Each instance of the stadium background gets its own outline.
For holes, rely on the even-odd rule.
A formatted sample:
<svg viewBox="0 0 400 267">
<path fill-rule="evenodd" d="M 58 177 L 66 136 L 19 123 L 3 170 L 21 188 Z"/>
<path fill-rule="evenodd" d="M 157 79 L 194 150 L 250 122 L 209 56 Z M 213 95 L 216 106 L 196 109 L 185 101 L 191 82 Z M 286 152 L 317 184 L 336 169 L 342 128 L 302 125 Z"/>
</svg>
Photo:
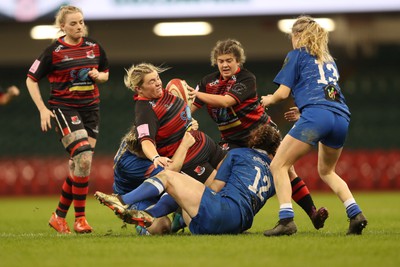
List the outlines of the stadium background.
<svg viewBox="0 0 400 267">
<path fill-rule="evenodd" d="M 273 92 L 276 86 L 271 82 L 281 66 L 286 53 L 291 49 L 290 40 L 275 27 L 280 18 L 295 18 L 298 14 L 279 15 L 202 18 L 212 23 L 215 32 L 205 37 L 157 37 L 152 32 L 153 25 L 162 19 L 108 20 L 87 20 L 89 36 L 99 41 L 107 52 L 110 64 L 110 80 L 101 86 L 101 117 L 100 134 L 95 154 L 91 178 L 91 190 L 111 191 L 113 157 L 122 136 L 132 122 L 133 107 L 132 93 L 125 88 L 123 82 L 124 69 L 132 64 L 145 61 L 173 67 L 161 75 L 164 85 L 172 78 L 183 78 L 193 87 L 201 77 L 216 69 L 210 66 L 209 54 L 217 39 L 235 38 L 243 43 L 247 56 L 245 66 L 257 76 L 259 95 Z M 330 34 L 330 49 L 337 62 L 341 76 L 341 85 L 352 113 L 352 119 L 346 147 L 338 166 L 338 171 L 354 190 L 400 190 L 400 125 L 399 121 L 400 73 L 400 9 L 389 12 L 347 13 L 339 14 L 306 14 L 333 18 L 337 23 L 337 29 Z M 21 95 L 8 105 L 0 107 L 0 196 L 58 194 L 62 182 L 67 174 L 66 155 L 54 131 L 44 133 L 40 131 L 39 114 L 25 86 L 26 73 L 32 62 L 51 41 L 47 40 L 35 41 L 30 39 L 29 30 L 34 24 L 53 22 L 54 12 L 50 12 L 35 22 L 19 22 L 4 19 L 0 20 L 0 30 L 2 37 L 0 44 L 0 85 L 4 88 L 15 83 L 21 90 Z M 327 190 L 316 174 L 316 152 L 302 159 L 295 167 L 313 190 Z M 284 134 L 292 126 L 283 120 L 283 112 L 293 104 L 289 101 L 268 110 Z M 200 123 L 200 127 L 213 138 L 218 139 L 217 129 L 203 110 L 193 114 Z M 41 81 L 42 98 L 48 99 L 48 81 Z M 175 22 L 184 19 L 168 19 Z"/>
</svg>

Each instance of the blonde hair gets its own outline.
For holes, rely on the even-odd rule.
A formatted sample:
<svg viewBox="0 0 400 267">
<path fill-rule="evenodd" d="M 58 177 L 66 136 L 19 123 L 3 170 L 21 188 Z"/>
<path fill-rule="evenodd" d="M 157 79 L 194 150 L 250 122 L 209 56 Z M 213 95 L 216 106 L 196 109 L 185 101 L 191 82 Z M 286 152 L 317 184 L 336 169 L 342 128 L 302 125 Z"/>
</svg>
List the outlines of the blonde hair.
<svg viewBox="0 0 400 267">
<path fill-rule="evenodd" d="M 155 71 L 158 73 L 161 73 L 171 68 L 168 67 L 156 66 L 150 63 L 141 63 L 137 65 L 132 65 L 128 70 L 124 70 L 126 71 L 126 75 L 124 77 L 124 82 L 126 87 L 131 90 L 135 92 L 136 92 L 136 87 L 140 87 L 143 84 L 144 78 L 146 75 L 151 73 Z"/>
<path fill-rule="evenodd" d="M 227 39 L 222 41 L 218 41 L 213 49 L 212 48 L 211 55 L 211 66 L 215 66 L 217 64 L 217 60 L 218 56 L 229 54 L 233 54 L 235 57 L 240 66 L 242 66 L 245 62 L 246 58 L 243 47 L 242 46 L 240 42 L 234 39 Z"/>
<path fill-rule="evenodd" d="M 81 9 L 77 7 L 73 6 L 67 6 L 69 5 L 65 6 L 61 6 L 55 17 L 55 26 L 60 29 L 59 32 L 63 32 L 61 28 L 61 25 L 65 24 L 66 16 L 70 14 L 77 13 L 81 13 L 83 17 L 83 13 Z M 85 24 L 84 30 L 84 34 L 86 37 L 87 33 L 87 28 Z"/>
<path fill-rule="evenodd" d="M 292 30 L 292 35 L 298 39 L 298 41 L 296 44 L 296 48 L 304 47 L 308 53 L 316 57 L 318 61 L 323 62 L 332 62 L 333 60 L 328 48 L 328 32 L 322 27 L 312 18 L 308 16 L 299 16 L 293 25 Z"/>
<path fill-rule="evenodd" d="M 127 150 L 128 150 L 133 153 L 133 152 L 137 152 L 140 147 L 140 145 L 138 142 L 136 132 L 136 126 L 134 125 L 133 124 L 129 131 L 125 134 L 121 141 L 126 143 Z"/>
<path fill-rule="evenodd" d="M 121 140 L 120 147 L 117 154 L 114 159 L 115 162 L 114 167 L 114 169 L 116 165 L 124 153 L 127 151 L 134 154 L 138 156 L 145 157 L 141 148 L 141 146 L 137 138 L 136 131 L 136 126 L 133 124 L 129 131 L 125 134 Z"/>
</svg>

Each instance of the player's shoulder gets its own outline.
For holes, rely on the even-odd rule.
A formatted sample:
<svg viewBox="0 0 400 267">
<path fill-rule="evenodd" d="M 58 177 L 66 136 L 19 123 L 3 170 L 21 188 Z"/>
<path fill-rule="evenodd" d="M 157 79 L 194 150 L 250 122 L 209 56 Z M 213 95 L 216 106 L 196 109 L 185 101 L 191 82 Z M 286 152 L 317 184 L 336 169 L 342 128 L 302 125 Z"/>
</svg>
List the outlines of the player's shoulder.
<svg viewBox="0 0 400 267">
<path fill-rule="evenodd" d="M 293 50 L 288 53 L 288 57 L 293 58 L 297 58 L 301 59 L 306 58 L 313 58 L 316 56 L 311 55 L 307 50 L 305 47 L 301 47 Z"/>
<path fill-rule="evenodd" d="M 228 154 L 233 156 L 234 155 L 240 155 L 238 156 L 246 155 L 250 153 L 252 153 L 252 151 L 253 149 L 246 147 L 242 147 L 238 148 L 235 148 L 228 151 Z"/>
<path fill-rule="evenodd" d="M 297 48 L 292 50 L 288 52 L 288 55 L 297 55 L 301 54 L 308 53 L 305 47 L 300 47 L 302 48 Z"/>
<path fill-rule="evenodd" d="M 124 168 L 130 167 L 133 166 L 146 166 L 152 164 L 153 164 L 150 160 L 142 158 L 128 150 L 126 150 L 121 156 L 119 161 L 118 163 L 119 167 Z"/>
<path fill-rule="evenodd" d="M 153 108 L 154 108 L 156 104 L 155 101 L 143 98 L 134 98 L 134 112 L 135 116 L 144 117 L 144 118 L 149 116 L 149 115 L 154 113 Z"/>
<path fill-rule="evenodd" d="M 242 68 L 239 73 L 236 74 L 237 80 L 246 80 L 250 79 L 252 80 L 256 80 L 256 77 L 252 72 L 245 68 Z"/>
</svg>

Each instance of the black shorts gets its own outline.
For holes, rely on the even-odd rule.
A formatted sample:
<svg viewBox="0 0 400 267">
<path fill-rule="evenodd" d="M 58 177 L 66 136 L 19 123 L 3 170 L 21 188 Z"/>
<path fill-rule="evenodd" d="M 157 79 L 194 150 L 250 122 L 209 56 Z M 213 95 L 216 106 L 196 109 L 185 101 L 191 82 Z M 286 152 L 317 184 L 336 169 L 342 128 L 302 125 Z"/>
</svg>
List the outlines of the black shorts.
<svg viewBox="0 0 400 267">
<path fill-rule="evenodd" d="M 58 108 L 51 108 L 56 117 L 55 120 L 56 120 L 57 130 L 62 136 L 62 137 L 68 134 L 78 130 L 85 129 L 87 132 L 89 137 L 95 138 L 96 140 L 99 132 L 99 123 L 100 117 L 99 110 L 88 110 L 80 111 L 72 109 Z"/>
<path fill-rule="evenodd" d="M 217 167 L 220 162 L 225 158 L 226 152 L 215 142 L 208 136 L 206 137 L 207 141 L 205 147 L 202 149 L 202 153 L 197 157 L 193 159 L 187 163 L 183 165 L 182 170 L 184 173 L 203 183 L 205 182 L 210 175 Z"/>
<path fill-rule="evenodd" d="M 223 150 L 228 151 L 232 149 L 237 148 L 247 147 L 247 142 L 245 141 L 239 140 L 235 141 L 229 140 L 221 140 L 219 143 L 219 145 Z M 272 121 L 271 117 L 269 117 L 267 122 L 266 123 L 274 128 L 279 132 L 279 130 L 276 124 Z M 251 133 L 250 131 L 249 135 L 249 137 Z M 244 138 L 247 139 L 249 138 Z"/>
</svg>

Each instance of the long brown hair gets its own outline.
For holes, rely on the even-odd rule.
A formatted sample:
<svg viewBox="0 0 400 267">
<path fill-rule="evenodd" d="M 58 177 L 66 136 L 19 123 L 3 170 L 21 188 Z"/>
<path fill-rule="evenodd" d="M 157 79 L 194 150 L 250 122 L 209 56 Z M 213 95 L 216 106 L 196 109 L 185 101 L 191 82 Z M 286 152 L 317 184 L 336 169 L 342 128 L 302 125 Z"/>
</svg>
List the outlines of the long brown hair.
<svg viewBox="0 0 400 267">
<path fill-rule="evenodd" d="M 272 126 L 269 124 L 262 124 L 251 132 L 250 137 L 248 143 L 248 147 L 252 148 L 261 149 L 265 151 L 269 154 L 274 155 L 276 154 L 276 151 L 280 144 L 281 140 L 281 136 L 279 132 L 276 128 L 277 127 Z"/>
</svg>

